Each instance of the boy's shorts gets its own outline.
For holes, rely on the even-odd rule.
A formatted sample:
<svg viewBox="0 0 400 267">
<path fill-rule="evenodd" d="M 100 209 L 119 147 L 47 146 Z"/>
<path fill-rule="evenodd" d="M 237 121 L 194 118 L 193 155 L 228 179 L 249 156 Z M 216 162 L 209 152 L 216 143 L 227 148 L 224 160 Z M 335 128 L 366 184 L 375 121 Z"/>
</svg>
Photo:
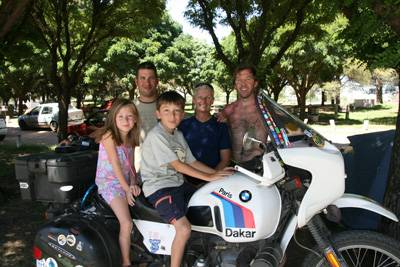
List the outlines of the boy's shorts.
<svg viewBox="0 0 400 267">
<path fill-rule="evenodd" d="M 189 201 L 196 189 L 188 183 L 184 182 L 181 186 L 177 187 L 173 187 L 163 188 L 159 190 L 147 197 L 148 201 L 153 205 L 161 217 L 165 222 L 172 223 L 186 215 L 187 207 Z"/>
</svg>

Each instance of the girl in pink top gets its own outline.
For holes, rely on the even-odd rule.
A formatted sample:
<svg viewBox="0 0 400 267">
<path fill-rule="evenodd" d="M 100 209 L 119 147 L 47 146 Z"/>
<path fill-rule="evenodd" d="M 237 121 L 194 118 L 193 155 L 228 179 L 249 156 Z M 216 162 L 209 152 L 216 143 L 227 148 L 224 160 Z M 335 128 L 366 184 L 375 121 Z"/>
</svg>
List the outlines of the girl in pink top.
<svg viewBox="0 0 400 267">
<path fill-rule="evenodd" d="M 131 239 L 130 235 L 133 227 L 128 205 L 134 205 L 134 197 L 140 195 L 140 188 L 137 184 L 137 180 L 136 173 L 134 169 L 134 148 L 139 145 L 139 120 L 137 108 L 132 102 L 126 99 L 118 99 L 113 102 L 112 107 L 108 114 L 105 126 L 94 132 L 95 141 L 100 142 L 96 176 L 96 182 L 99 192 L 110 206 L 118 219 L 120 224 L 119 242 L 122 256 L 122 266 L 130 266 L 130 245 Z"/>
</svg>

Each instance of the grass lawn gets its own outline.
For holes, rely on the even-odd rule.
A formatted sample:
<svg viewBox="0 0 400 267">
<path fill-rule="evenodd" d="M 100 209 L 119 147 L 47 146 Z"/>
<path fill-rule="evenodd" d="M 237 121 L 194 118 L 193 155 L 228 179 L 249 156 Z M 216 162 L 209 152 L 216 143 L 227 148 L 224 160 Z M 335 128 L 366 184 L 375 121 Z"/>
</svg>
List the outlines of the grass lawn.
<svg viewBox="0 0 400 267">
<path fill-rule="evenodd" d="M 319 120 L 316 124 L 325 125 L 329 124 L 329 119 L 335 119 L 336 125 L 362 125 L 364 122 L 364 120 L 369 120 L 369 124 L 374 125 L 383 125 L 387 126 L 396 124 L 396 120 L 398 111 L 398 104 L 385 104 L 381 105 L 377 105 L 373 107 L 369 108 L 360 108 L 349 112 L 349 119 L 345 119 L 345 112 L 339 112 L 337 118 L 335 118 L 334 112 L 320 112 L 319 116 Z"/>
</svg>

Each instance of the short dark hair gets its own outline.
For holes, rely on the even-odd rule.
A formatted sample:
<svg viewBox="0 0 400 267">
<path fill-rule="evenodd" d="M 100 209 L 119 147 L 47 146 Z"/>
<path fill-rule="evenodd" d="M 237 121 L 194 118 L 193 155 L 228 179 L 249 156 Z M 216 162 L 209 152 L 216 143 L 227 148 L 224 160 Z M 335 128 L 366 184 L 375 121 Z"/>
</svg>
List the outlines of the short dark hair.
<svg viewBox="0 0 400 267">
<path fill-rule="evenodd" d="M 140 63 L 138 66 L 136 73 L 136 77 L 137 77 L 140 69 L 146 69 L 153 70 L 155 74 L 156 78 L 157 76 L 158 78 L 157 71 L 156 67 L 153 62 L 147 61 Z"/>
<path fill-rule="evenodd" d="M 167 91 L 163 93 L 157 98 L 156 105 L 157 110 L 159 110 L 162 104 L 174 104 L 180 106 L 184 111 L 185 105 L 185 100 L 180 94 L 175 91 Z"/>
<path fill-rule="evenodd" d="M 255 69 L 254 65 L 248 64 L 239 64 L 241 65 L 237 66 L 234 72 L 234 79 L 235 79 L 237 74 L 242 71 L 245 70 L 250 70 L 250 71 L 254 77 L 254 78 L 258 78 L 256 76 L 256 67 Z"/>
</svg>

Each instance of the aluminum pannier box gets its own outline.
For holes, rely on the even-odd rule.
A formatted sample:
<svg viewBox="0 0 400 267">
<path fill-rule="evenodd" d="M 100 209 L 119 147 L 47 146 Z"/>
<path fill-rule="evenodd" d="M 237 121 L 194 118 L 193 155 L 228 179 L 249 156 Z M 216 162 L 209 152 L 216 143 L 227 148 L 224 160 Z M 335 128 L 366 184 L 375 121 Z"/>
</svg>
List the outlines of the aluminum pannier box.
<svg viewBox="0 0 400 267">
<path fill-rule="evenodd" d="M 56 203 L 69 203 L 81 197 L 89 186 L 94 182 L 97 164 L 97 151 L 89 150 L 70 153 L 61 153 L 51 152 L 17 157 L 15 165 L 16 177 L 19 183 L 22 199 Z"/>
</svg>

